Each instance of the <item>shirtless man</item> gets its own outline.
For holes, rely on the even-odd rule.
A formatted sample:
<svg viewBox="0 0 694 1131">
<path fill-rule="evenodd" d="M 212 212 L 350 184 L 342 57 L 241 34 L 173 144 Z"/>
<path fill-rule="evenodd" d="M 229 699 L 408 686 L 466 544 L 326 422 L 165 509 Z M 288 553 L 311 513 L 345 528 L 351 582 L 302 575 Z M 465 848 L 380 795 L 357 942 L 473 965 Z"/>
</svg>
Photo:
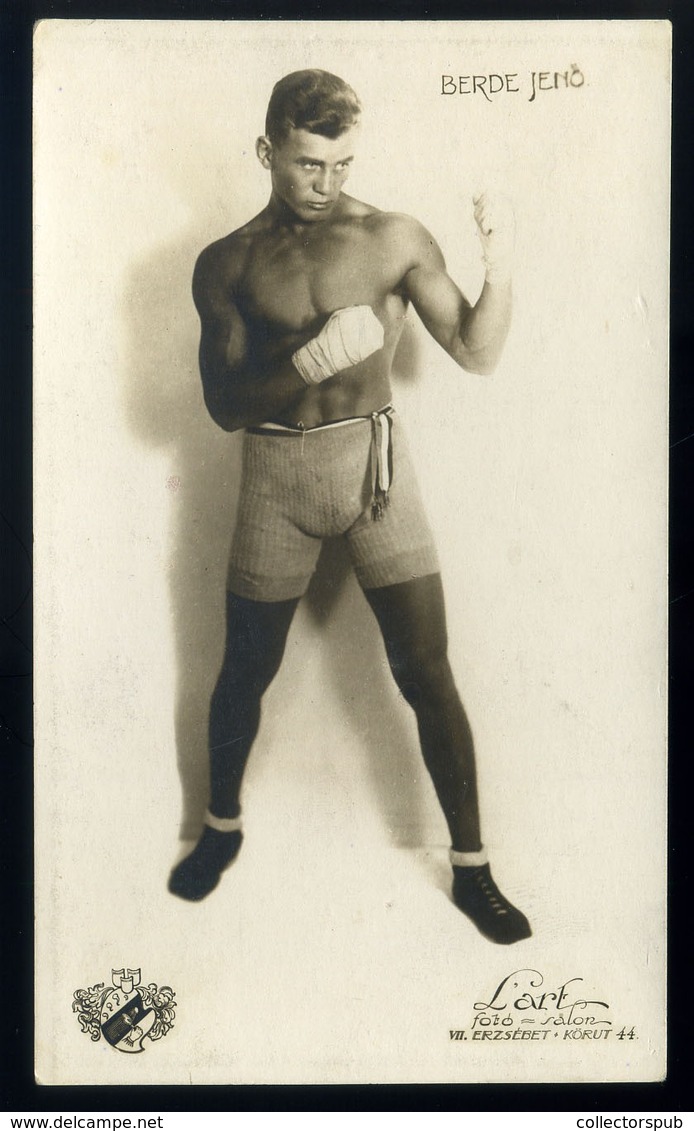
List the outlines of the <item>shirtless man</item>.
<svg viewBox="0 0 694 1131">
<path fill-rule="evenodd" d="M 251 222 L 202 251 L 194 272 L 193 295 L 201 321 L 200 367 L 206 404 L 214 420 L 227 431 L 245 429 L 241 494 L 228 574 L 226 651 L 210 710 L 210 801 L 200 842 L 170 875 L 169 890 L 186 900 L 202 900 L 215 886 L 241 846 L 240 792 L 242 776 L 259 723 L 261 698 L 279 668 L 292 616 L 314 570 L 322 538 L 343 534 L 362 590 L 377 619 L 395 681 L 416 715 L 422 752 L 450 831 L 454 902 L 490 940 L 508 944 L 530 936 L 528 920 L 504 898 L 493 881 L 481 839 L 472 734 L 449 667 L 443 594 L 436 552 L 391 397 L 391 365 L 409 302 L 431 335 L 463 369 L 487 375 L 496 365 L 506 337 L 511 309 L 512 218 L 480 197 L 473 203 L 487 269 L 481 296 L 472 307 L 447 274 L 441 251 L 423 226 L 408 216 L 382 212 L 342 192 L 353 159 L 361 110 L 355 93 L 340 78 L 317 69 L 291 73 L 276 84 L 268 107 L 265 135 L 257 140 L 256 154 L 272 180 L 269 203 Z"/>
</svg>

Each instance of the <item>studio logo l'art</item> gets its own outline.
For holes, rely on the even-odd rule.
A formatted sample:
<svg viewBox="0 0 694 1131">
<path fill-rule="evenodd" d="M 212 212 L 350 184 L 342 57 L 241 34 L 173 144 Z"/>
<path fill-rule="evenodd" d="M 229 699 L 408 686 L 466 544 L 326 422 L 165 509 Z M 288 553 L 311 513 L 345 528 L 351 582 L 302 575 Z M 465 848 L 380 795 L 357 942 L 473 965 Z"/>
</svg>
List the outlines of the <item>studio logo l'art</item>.
<svg viewBox="0 0 694 1131">
<path fill-rule="evenodd" d="M 172 988 L 168 986 L 158 987 L 156 983 L 141 985 L 141 969 L 112 969 L 110 986 L 100 983 L 74 992 L 72 1008 L 77 1015 L 81 1029 L 95 1042 L 103 1038 L 116 1050 L 127 1053 L 145 1052 L 145 1041 L 156 1041 L 166 1036 L 174 1024 L 176 1002 Z"/>
</svg>

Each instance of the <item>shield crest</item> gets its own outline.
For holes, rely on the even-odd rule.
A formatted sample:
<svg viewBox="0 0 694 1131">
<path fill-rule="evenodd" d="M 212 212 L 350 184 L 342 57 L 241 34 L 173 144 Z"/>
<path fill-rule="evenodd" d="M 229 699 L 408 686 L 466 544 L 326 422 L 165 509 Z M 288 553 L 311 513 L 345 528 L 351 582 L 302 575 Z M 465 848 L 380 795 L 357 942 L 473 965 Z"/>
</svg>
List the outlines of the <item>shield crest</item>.
<svg viewBox="0 0 694 1131">
<path fill-rule="evenodd" d="M 112 970 L 112 981 L 115 988 L 106 995 L 101 1008 L 101 1032 L 109 1044 L 123 1052 L 144 1052 L 142 1041 L 154 1024 L 156 1017 L 154 1010 L 150 1007 L 146 1007 L 138 989 L 141 979 L 141 971 L 129 969 Z"/>
<path fill-rule="evenodd" d="M 176 1001 L 172 988 L 151 982 L 141 987 L 141 969 L 126 969 L 112 969 L 112 987 L 105 987 L 103 982 L 74 992 L 72 1006 L 83 1032 L 88 1033 L 92 1041 L 98 1041 L 102 1036 L 110 1046 L 122 1052 L 133 1053 L 145 1051 L 144 1038 L 155 1042 L 165 1036 L 174 1026 Z"/>
<path fill-rule="evenodd" d="M 101 1012 L 101 1032 L 109 1044 L 123 1052 L 144 1052 L 142 1042 L 154 1024 L 156 1017 L 154 1010 L 145 1006 L 139 991 L 134 988 L 127 992 L 118 988 L 111 990 L 104 1001 Z"/>
</svg>

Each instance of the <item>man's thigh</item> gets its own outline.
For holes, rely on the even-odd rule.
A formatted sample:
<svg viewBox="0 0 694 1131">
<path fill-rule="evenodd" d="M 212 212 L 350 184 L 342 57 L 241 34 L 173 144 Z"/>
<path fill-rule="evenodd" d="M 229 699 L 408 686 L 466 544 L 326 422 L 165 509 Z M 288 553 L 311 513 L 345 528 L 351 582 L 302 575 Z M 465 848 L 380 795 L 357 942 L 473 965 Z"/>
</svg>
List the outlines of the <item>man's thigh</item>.
<svg viewBox="0 0 694 1131">
<path fill-rule="evenodd" d="M 280 602 L 301 596 L 306 590 L 320 552 L 320 540 L 304 532 L 293 515 L 295 485 L 290 474 L 291 464 L 287 455 L 297 447 L 291 441 L 246 434 L 244 438 L 243 467 L 236 526 L 232 540 L 227 577 L 227 588 L 239 597 L 264 603 Z"/>
<path fill-rule="evenodd" d="M 288 633 L 299 599 L 295 598 L 281 601 L 256 601 L 228 591 L 226 601 L 227 630 L 224 669 L 227 674 L 233 673 L 235 679 L 268 682 L 274 675 L 281 661 Z"/>
<path fill-rule="evenodd" d="M 440 568 L 434 539 L 421 496 L 406 439 L 399 419 L 395 416 L 392 434 L 392 482 L 389 493 L 389 503 L 378 520 L 372 519 L 370 511 L 366 511 L 346 534 L 346 538 L 352 563 L 359 582 L 364 590 L 378 589 L 439 573 Z"/>
<path fill-rule="evenodd" d="M 447 632 L 444 596 L 440 572 L 386 586 L 364 589 L 364 594 L 376 617 L 391 661 L 416 664 L 424 664 L 436 659 L 444 659 L 447 651 Z"/>
</svg>

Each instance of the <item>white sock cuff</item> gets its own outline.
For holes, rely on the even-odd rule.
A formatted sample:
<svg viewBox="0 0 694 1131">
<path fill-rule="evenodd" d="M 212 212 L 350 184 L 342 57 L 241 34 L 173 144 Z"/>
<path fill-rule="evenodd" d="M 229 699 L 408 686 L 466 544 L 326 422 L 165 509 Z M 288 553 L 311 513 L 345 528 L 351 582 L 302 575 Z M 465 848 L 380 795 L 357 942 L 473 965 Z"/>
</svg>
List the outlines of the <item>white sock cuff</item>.
<svg viewBox="0 0 694 1131">
<path fill-rule="evenodd" d="M 225 833 L 241 831 L 242 825 L 242 821 L 240 816 L 233 818 L 219 818 L 212 814 L 209 809 L 205 811 L 204 824 L 218 831 Z"/>
<path fill-rule="evenodd" d="M 484 845 L 478 852 L 460 852 L 450 848 L 449 853 L 450 862 L 453 866 L 464 867 L 474 867 L 481 866 L 488 863 L 488 855 L 486 847 Z"/>
</svg>

